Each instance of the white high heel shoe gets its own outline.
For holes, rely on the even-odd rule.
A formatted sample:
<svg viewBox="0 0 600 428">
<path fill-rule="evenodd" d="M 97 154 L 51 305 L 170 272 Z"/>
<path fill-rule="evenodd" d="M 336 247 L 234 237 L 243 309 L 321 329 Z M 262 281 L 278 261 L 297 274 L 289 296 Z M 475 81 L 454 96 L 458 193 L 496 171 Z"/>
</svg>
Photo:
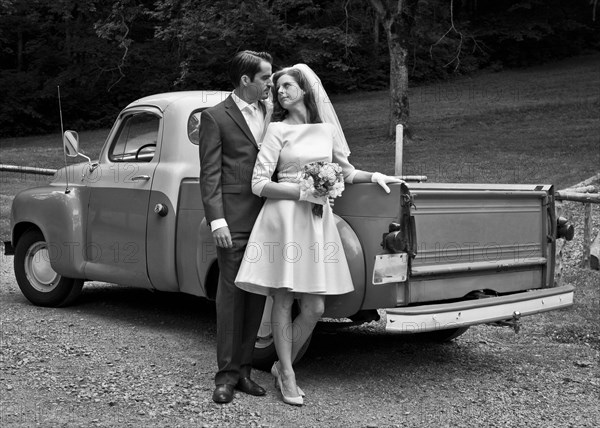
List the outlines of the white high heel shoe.
<svg viewBox="0 0 600 428">
<path fill-rule="evenodd" d="M 295 397 L 287 396 L 284 393 L 283 385 L 281 376 L 277 376 L 276 378 L 276 382 L 277 386 L 280 391 L 281 392 L 284 403 L 296 406 L 302 406 L 303 404 L 303 397 L 299 395 Z"/>
<path fill-rule="evenodd" d="M 275 381 L 275 385 L 278 389 L 279 387 L 277 380 L 280 376 L 277 366 L 278 361 L 276 361 L 273 365 L 271 369 L 271 374 L 276 378 Z M 298 386 L 297 387 L 298 392 L 301 397 L 304 397 L 305 395 L 304 391 Z"/>
</svg>

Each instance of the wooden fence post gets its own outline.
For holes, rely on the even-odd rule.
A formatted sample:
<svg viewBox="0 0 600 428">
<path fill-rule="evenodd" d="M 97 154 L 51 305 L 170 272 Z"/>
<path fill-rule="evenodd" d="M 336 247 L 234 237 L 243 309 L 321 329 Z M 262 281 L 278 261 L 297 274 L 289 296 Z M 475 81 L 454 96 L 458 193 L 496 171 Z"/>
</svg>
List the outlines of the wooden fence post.
<svg viewBox="0 0 600 428">
<path fill-rule="evenodd" d="M 584 220 L 583 243 L 583 251 L 582 258 L 580 266 L 584 268 L 590 268 L 590 257 L 591 245 L 592 223 L 592 203 L 584 203 Z"/>
<path fill-rule="evenodd" d="M 564 239 L 556 239 L 555 242 L 555 253 L 554 286 L 558 287 L 562 285 L 563 271 L 563 249 L 566 243 Z M 557 219 L 563 215 L 563 202 L 559 200 L 555 204 L 556 217 Z"/>
<path fill-rule="evenodd" d="M 600 231 L 594 240 L 591 245 L 590 250 L 590 267 L 595 270 L 600 270 Z"/>
<path fill-rule="evenodd" d="M 403 160 L 403 125 L 399 123 L 396 127 L 396 132 L 395 155 L 395 171 L 394 175 L 399 176 L 403 176 L 403 170 L 402 166 Z"/>
</svg>

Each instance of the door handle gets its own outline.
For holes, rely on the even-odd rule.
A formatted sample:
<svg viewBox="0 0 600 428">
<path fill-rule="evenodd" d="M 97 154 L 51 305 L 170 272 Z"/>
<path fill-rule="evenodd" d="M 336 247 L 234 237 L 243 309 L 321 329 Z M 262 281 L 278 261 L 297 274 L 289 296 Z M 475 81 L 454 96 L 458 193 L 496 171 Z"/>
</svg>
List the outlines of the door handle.
<svg viewBox="0 0 600 428">
<path fill-rule="evenodd" d="M 135 176 L 131 178 L 131 181 L 148 181 L 150 178 L 150 176 L 146 175 L 138 175 L 140 176 Z"/>
</svg>

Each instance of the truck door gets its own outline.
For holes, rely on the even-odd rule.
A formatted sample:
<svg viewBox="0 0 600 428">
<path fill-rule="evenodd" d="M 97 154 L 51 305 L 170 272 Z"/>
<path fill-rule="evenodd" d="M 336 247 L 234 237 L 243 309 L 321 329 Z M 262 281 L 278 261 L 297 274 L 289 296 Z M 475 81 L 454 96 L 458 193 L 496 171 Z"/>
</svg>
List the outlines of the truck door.
<svg viewBox="0 0 600 428">
<path fill-rule="evenodd" d="M 112 131 L 100 157 L 99 166 L 89 174 L 90 202 L 87 223 L 87 239 L 85 253 L 87 257 L 86 274 L 91 278 L 140 287 L 151 287 L 147 266 L 146 239 L 149 205 L 152 183 L 159 156 L 159 146 L 162 133 L 162 116 L 159 110 L 151 107 L 141 107 L 122 113 Z"/>
</svg>

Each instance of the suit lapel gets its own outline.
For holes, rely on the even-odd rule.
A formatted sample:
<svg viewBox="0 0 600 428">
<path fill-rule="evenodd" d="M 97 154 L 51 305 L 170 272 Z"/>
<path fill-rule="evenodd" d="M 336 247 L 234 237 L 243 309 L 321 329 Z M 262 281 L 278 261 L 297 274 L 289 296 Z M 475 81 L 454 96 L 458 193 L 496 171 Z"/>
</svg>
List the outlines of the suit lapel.
<svg viewBox="0 0 600 428">
<path fill-rule="evenodd" d="M 230 95 L 225 101 L 225 107 L 228 114 L 243 132 L 252 143 L 252 144 L 258 148 L 258 145 L 243 115 Z"/>
</svg>

